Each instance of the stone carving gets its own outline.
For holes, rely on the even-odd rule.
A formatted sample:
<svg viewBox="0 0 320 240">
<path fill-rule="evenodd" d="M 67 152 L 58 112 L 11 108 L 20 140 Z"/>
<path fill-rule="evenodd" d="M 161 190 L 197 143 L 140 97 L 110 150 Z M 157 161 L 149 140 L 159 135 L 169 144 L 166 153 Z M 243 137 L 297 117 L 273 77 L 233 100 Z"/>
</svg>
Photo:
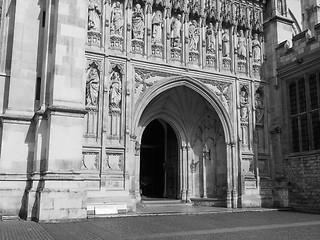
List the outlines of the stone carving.
<svg viewBox="0 0 320 240">
<path fill-rule="evenodd" d="M 123 165 L 122 154 L 120 153 L 107 153 L 107 170 L 119 171 L 123 171 Z"/>
<path fill-rule="evenodd" d="M 99 0 L 89 0 L 88 11 L 88 28 L 89 32 L 91 30 L 98 32 L 102 31 L 101 30 L 101 8 Z"/>
<path fill-rule="evenodd" d="M 155 43 L 162 43 L 162 24 L 163 26 L 162 12 L 158 10 L 158 11 L 155 12 L 152 21 L 152 42 Z"/>
<path fill-rule="evenodd" d="M 208 86 L 213 93 L 217 96 L 222 103 L 226 110 L 229 112 L 230 103 L 231 97 L 230 88 L 231 84 L 227 83 L 216 82 L 209 81 L 204 83 L 210 84 Z"/>
<path fill-rule="evenodd" d="M 249 108 L 248 93 L 246 88 L 244 87 L 242 87 L 240 91 L 240 118 L 242 122 L 247 122 L 249 117 Z"/>
<path fill-rule="evenodd" d="M 84 170 L 98 170 L 99 168 L 99 161 L 98 163 L 99 157 L 99 153 L 89 152 L 85 153 L 83 153 L 83 156 L 81 169 Z"/>
<path fill-rule="evenodd" d="M 144 27 L 145 29 L 144 21 L 144 17 L 140 3 L 135 5 L 134 10 L 132 16 L 132 27 L 133 39 L 136 39 L 143 40 L 144 36 Z"/>
<path fill-rule="evenodd" d="M 252 45 L 252 50 L 253 58 L 254 62 L 255 62 L 259 63 L 261 58 L 261 45 L 259 40 L 258 39 L 258 35 L 256 32 L 253 36 Z"/>
<path fill-rule="evenodd" d="M 263 121 L 264 113 L 264 96 L 263 91 L 261 87 L 260 87 L 256 90 L 255 95 L 255 101 L 256 119 L 256 123 L 259 124 L 263 124 L 262 119 Z"/>
<path fill-rule="evenodd" d="M 246 38 L 245 38 L 243 30 L 241 30 L 239 31 L 238 42 L 238 58 L 241 60 L 246 60 L 246 56 L 247 56 L 246 52 L 247 48 Z"/>
<path fill-rule="evenodd" d="M 99 87 L 100 76 L 99 71 L 96 65 L 93 62 L 87 71 L 86 84 L 86 106 L 96 106 L 98 105 Z"/>
<path fill-rule="evenodd" d="M 172 47 L 180 47 L 181 38 L 180 33 L 182 24 L 181 21 L 181 15 L 179 14 L 178 13 L 177 17 L 172 19 L 171 26 L 171 43 Z"/>
<path fill-rule="evenodd" d="M 222 56 L 225 57 L 229 57 L 230 55 L 230 41 L 229 36 L 228 29 L 224 29 L 222 35 Z"/>
<path fill-rule="evenodd" d="M 121 109 L 120 102 L 121 104 L 122 94 L 122 85 L 120 77 L 120 75 L 118 72 L 114 71 L 111 76 L 111 80 L 109 97 L 110 99 L 110 109 L 113 110 Z"/>
<path fill-rule="evenodd" d="M 119 3 L 121 2 L 117 2 L 112 5 L 111 21 L 111 25 L 110 32 L 111 30 L 111 35 L 118 35 L 122 36 L 123 32 L 124 21 L 123 16 L 123 5 Z"/>
<path fill-rule="evenodd" d="M 192 20 L 189 26 L 189 50 L 192 51 L 198 51 L 198 44 L 200 36 L 199 37 L 200 33 L 198 26 L 198 22 L 197 24 L 196 20 Z"/>
<path fill-rule="evenodd" d="M 210 22 L 208 27 L 207 25 L 206 36 L 206 47 L 207 53 L 209 53 L 214 54 L 216 49 L 216 41 L 215 32 L 213 28 L 213 24 L 211 23 Z"/>
</svg>

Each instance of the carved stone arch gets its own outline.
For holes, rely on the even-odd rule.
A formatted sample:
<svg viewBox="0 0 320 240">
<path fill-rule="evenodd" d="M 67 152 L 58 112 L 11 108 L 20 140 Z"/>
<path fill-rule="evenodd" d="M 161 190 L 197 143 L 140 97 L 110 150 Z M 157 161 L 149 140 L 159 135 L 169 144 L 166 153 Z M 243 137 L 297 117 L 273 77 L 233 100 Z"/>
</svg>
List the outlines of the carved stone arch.
<svg viewBox="0 0 320 240">
<path fill-rule="evenodd" d="M 110 65 L 109 74 L 111 74 L 117 67 L 119 71 L 119 72 L 123 77 L 124 73 L 124 64 L 115 63 L 111 63 Z"/>
<path fill-rule="evenodd" d="M 199 81 L 195 79 L 188 76 L 180 76 L 178 77 L 172 77 L 156 83 L 152 86 L 146 90 L 145 94 L 141 97 L 139 102 L 135 106 L 134 110 L 133 123 L 133 132 L 135 132 L 138 125 L 141 117 L 144 110 L 151 101 L 158 95 L 165 91 L 174 87 L 181 86 L 185 86 L 195 91 L 207 101 L 213 108 L 216 112 L 220 119 L 223 129 L 225 136 L 227 142 L 234 142 L 235 138 L 233 132 L 233 128 L 229 114 L 221 102 L 218 98 L 209 88 Z"/>
<path fill-rule="evenodd" d="M 151 115 L 142 122 L 140 122 L 140 126 L 138 126 L 137 132 L 136 137 L 137 135 L 136 141 L 140 143 L 141 143 L 142 136 L 145 129 L 151 121 L 158 119 L 161 119 L 168 123 L 172 128 L 174 131 L 177 138 L 178 143 L 181 143 L 181 146 L 184 146 L 188 144 L 188 139 L 185 130 L 178 119 L 174 116 L 168 113 L 165 113 L 161 112 L 163 113 L 159 113 L 153 114 Z"/>
</svg>

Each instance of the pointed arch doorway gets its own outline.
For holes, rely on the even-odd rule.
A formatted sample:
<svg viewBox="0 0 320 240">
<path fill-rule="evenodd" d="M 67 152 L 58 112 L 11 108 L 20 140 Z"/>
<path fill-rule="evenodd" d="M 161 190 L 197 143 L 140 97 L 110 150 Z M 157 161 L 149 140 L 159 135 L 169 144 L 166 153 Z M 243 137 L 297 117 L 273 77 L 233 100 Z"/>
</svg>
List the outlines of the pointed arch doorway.
<svg viewBox="0 0 320 240">
<path fill-rule="evenodd" d="M 178 169 L 179 163 L 178 161 L 179 157 L 177 137 L 172 127 L 166 122 L 160 119 L 155 119 L 148 124 L 143 133 L 141 143 L 140 168 L 140 186 L 142 199 L 151 198 L 163 198 L 178 199 Z"/>
</svg>

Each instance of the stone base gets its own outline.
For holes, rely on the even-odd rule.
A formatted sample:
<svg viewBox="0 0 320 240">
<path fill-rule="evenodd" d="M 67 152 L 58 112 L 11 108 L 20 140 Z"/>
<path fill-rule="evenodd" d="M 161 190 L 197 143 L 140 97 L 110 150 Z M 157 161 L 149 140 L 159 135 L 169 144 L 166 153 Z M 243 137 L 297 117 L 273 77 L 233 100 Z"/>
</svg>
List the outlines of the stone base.
<svg viewBox="0 0 320 240">
<path fill-rule="evenodd" d="M 202 206 L 219 207 L 227 207 L 226 200 L 219 199 L 215 198 L 192 198 L 190 199 L 191 201 L 193 206 Z"/>
<path fill-rule="evenodd" d="M 47 221 L 62 220 L 83 219 L 87 218 L 87 210 L 86 206 L 87 192 L 83 191 L 64 190 L 64 191 L 44 189 L 43 191 L 37 192 L 35 200 L 35 204 L 39 204 L 37 209 L 35 208 L 34 210 L 38 210 L 37 219 L 31 219 L 37 221 Z M 37 216 L 33 216 L 34 218 Z"/>
</svg>

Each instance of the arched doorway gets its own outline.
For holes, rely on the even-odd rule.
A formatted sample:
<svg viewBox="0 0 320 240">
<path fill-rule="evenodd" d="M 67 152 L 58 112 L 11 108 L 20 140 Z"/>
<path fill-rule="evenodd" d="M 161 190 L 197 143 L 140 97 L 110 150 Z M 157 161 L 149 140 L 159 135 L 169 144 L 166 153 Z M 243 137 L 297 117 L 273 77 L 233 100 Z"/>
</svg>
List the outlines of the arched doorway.
<svg viewBox="0 0 320 240">
<path fill-rule="evenodd" d="M 207 198 L 215 201 L 224 206 L 231 207 L 237 207 L 237 165 L 234 148 L 232 130 L 231 121 L 226 108 L 228 103 L 222 104 L 220 100 L 205 86 L 196 80 L 186 77 L 179 78 L 171 78 L 154 85 L 147 90 L 144 96 L 140 100 L 140 104 L 136 107 L 134 120 L 136 128 L 138 147 L 142 141 L 142 135 L 149 124 L 155 119 L 162 119 L 173 127 L 177 136 L 179 152 L 178 182 L 179 198 L 184 201 L 189 201 L 193 199 Z M 137 166 L 140 166 L 141 160 L 139 155 Z M 138 173 L 141 170 L 136 169 Z M 140 172 L 138 177 L 141 178 Z"/>
<path fill-rule="evenodd" d="M 140 166 L 140 186 L 142 198 L 177 198 L 178 194 L 178 147 L 177 138 L 171 126 L 163 120 L 157 119 L 150 122 L 145 129 L 143 133 L 141 143 Z"/>
</svg>

